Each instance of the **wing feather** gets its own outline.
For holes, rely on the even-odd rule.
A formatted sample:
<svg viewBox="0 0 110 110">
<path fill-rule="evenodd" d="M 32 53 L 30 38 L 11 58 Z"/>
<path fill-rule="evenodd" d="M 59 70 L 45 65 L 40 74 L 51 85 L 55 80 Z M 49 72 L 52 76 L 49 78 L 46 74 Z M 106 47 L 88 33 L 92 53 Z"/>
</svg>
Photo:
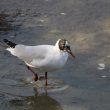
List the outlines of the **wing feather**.
<svg viewBox="0 0 110 110">
<path fill-rule="evenodd" d="M 14 55 L 21 59 L 25 62 L 30 64 L 30 63 L 36 59 L 36 60 L 40 61 L 45 59 L 50 51 L 51 50 L 53 49 L 53 46 L 47 45 L 31 46 L 17 45 L 14 50 Z"/>
</svg>

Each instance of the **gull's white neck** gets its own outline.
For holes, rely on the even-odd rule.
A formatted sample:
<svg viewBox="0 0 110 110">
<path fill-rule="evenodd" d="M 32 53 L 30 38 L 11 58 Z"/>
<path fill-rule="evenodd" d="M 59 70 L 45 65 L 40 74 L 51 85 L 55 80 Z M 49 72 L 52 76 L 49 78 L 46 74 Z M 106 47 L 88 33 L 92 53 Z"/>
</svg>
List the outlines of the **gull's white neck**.
<svg viewBox="0 0 110 110">
<path fill-rule="evenodd" d="M 61 39 L 57 40 L 56 45 L 55 43 L 55 47 L 54 45 L 56 51 L 61 51 L 59 48 L 59 42 L 60 40 Z"/>
<path fill-rule="evenodd" d="M 59 42 L 60 38 L 56 43 L 54 47 L 54 50 L 56 55 L 55 56 L 60 59 L 60 63 L 63 63 L 61 65 L 63 66 L 66 62 L 68 58 L 68 53 L 65 51 L 60 50 L 59 47 Z"/>
</svg>

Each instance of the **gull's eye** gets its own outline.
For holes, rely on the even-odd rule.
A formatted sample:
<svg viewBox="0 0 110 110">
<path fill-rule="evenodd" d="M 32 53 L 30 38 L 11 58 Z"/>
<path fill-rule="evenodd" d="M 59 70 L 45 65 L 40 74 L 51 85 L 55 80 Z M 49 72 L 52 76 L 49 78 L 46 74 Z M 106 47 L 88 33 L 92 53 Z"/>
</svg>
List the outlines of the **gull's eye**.
<svg viewBox="0 0 110 110">
<path fill-rule="evenodd" d="M 70 50 L 70 46 L 68 45 L 67 44 L 66 49 Z"/>
</svg>

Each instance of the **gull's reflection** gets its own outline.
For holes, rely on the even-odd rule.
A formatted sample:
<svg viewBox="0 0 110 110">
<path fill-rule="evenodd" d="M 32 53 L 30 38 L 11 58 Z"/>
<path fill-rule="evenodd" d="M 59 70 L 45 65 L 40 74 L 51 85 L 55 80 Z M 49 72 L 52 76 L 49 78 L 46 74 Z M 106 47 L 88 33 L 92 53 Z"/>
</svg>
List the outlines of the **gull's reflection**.
<svg viewBox="0 0 110 110">
<path fill-rule="evenodd" d="M 61 106 L 56 100 L 51 97 L 46 93 L 40 94 L 37 92 L 37 88 L 34 88 L 35 94 L 34 96 L 28 96 L 26 97 L 22 100 L 11 100 L 10 103 L 15 109 L 16 107 L 16 110 L 20 108 L 22 110 L 26 110 L 24 109 L 29 110 L 63 110 Z"/>
</svg>

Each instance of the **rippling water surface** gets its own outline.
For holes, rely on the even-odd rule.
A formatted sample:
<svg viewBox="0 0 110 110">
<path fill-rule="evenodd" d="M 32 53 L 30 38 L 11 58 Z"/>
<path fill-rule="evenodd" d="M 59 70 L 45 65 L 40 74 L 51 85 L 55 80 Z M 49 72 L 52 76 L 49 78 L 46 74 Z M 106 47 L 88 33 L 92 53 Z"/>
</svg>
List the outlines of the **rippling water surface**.
<svg viewBox="0 0 110 110">
<path fill-rule="evenodd" d="M 45 88 L 44 83 L 44 79 L 34 84 L 31 80 L 31 75 L 22 61 L 11 55 L 5 49 L 3 45 L 0 46 L 0 110 L 63 110 L 110 110 L 110 47 L 110 2 L 106 0 L 94 0 L 90 1 L 86 0 L 26 0 L 0 0 L 0 42 L 4 38 L 10 39 L 14 42 L 27 45 L 51 44 L 55 44 L 56 40 L 60 38 L 66 38 L 71 43 L 71 47 L 76 57 L 74 61 L 70 56 L 66 66 L 62 70 L 48 74 L 49 78 L 49 84 L 48 88 Z"/>
</svg>

